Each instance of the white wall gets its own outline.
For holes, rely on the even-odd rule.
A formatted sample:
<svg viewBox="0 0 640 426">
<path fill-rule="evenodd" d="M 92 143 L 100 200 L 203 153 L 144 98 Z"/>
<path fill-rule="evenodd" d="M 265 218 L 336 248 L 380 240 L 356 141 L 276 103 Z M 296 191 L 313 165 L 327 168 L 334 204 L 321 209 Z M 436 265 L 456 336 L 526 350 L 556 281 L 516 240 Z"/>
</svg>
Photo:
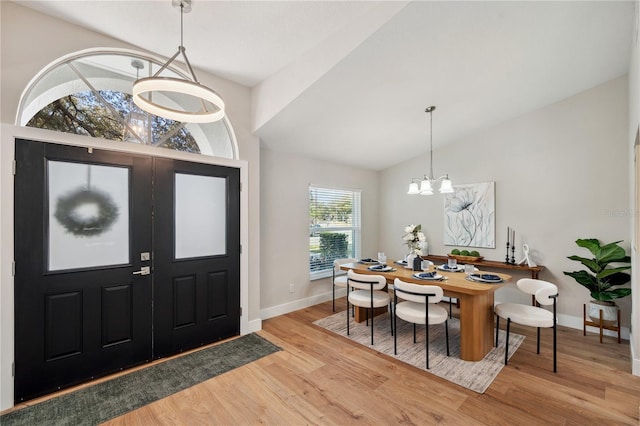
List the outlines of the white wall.
<svg viewBox="0 0 640 426">
<path fill-rule="evenodd" d="M 81 50 L 98 47 L 109 47 L 137 49 L 133 46 L 69 24 L 20 6 L 12 2 L 2 1 L 0 5 L 0 38 L 2 44 L 0 54 L 0 121 L 2 125 L 0 137 L 0 238 L 2 250 L 0 256 L 0 411 L 13 405 L 13 381 L 11 373 L 11 364 L 13 360 L 13 279 L 11 275 L 11 262 L 13 258 L 13 179 L 11 173 L 11 162 L 13 158 L 13 137 L 18 134 L 34 134 L 32 129 L 18 129 L 14 127 L 20 96 L 30 81 L 41 69 L 60 57 Z M 214 88 L 225 100 L 228 116 L 236 135 L 242 167 L 241 174 L 243 180 L 242 219 L 247 225 L 242 230 L 243 236 L 242 279 L 246 286 L 243 296 L 243 316 L 241 323 L 243 333 L 260 329 L 260 244 L 259 191 L 260 155 L 258 139 L 251 134 L 251 118 L 250 89 L 224 79 L 196 70 L 201 83 Z M 80 141 L 76 135 L 56 134 L 55 138 L 60 142 L 74 143 Z M 100 140 L 94 144 L 100 147 Z"/>
<path fill-rule="evenodd" d="M 309 281 L 309 196 L 308 189 L 310 184 L 322 186 L 362 190 L 362 256 L 369 257 L 376 256 L 378 249 L 378 173 L 305 158 L 290 154 L 261 149 L 261 190 L 261 312 L 264 319 L 285 313 L 331 299 L 331 278 Z M 289 284 L 294 284 L 295 293 L 289 293 Z"/>
<path fill-rule="evenodd" d="M 485 131 L 452 143 L 434 152 L 434 172 L 437 176 L 448 172 L 454 184 L 496 181 L 496 249 L 477 249 L 489 260 L 504 260 L 507 226 L 515 227 L 517 243 L 516 259 L 521 256 L 522 243 L 526 242 L 533 251 L 536 262 L 546 267 L 539 277 L 559 285 L 558 311 L 561 323 L 581 328 L 583 303 L 590 301 L 588 291 L 561 272 L 577 270 L 580 265 L 567 259 L 572 254 L 589 255 L 573 243 L 578 238 L 597 238 L 604 242 L 624 240 L 622 244 L 628 251 L 631 241 L 631 233 L 627 216 L 629 193 L 627 77 L 625 76 Z M 443 244 L 443 196 L 407 196 L 406 192 L 410 177 L 419 176 L 428 170 L 428 154 L 386 170 L 381 175 L 380 191 L 387 195 L 380 205 L 380 247 L 397 258 L 404 253 L 400 238 L 406 224 L 421 223 L 433 254 L 445 254 L 453 248 Z M 525 301 L 512 284 L 496 292 L 496 300 L 516 299 Z M 618 301 L 622 311 L 622 324 L 628 328 L 630 321 L 630 297 Z M 434 141 L 437 139 L 437 113 L 434 117 Z M 446 105 L 438 105 L 438 114 L 446 114 Z M 514 273 L 514 282 L 525 275 Z"/>
<path fill-rule="evenodd" d="M 636 270 L 640 265 L 640 242 L 637 238 L 640 233 L 638 219 L 640 212 L 639 188 L 635 187 L 640 183 L 634 176 L 640 176 L 640 165 L 634 161 L 634 146 L 638 129 L 640 124 L 640 3 L 636 1 L 635 6 L 635 27 L 632 36 L 632 50 L 630 56 L 630 65 L 628 77 L 629 103 L 629 136 L 628 140 L 630 173 L 629 177 L 631 189 L 628 214 L 630 225 L 636 238 L 633 245 L 632 266 L 632 314 L 631 327 L 632 333 L 630 341 L 633 364 L 633 374 L 640 376 L 640 275 Z"/>
</svg>

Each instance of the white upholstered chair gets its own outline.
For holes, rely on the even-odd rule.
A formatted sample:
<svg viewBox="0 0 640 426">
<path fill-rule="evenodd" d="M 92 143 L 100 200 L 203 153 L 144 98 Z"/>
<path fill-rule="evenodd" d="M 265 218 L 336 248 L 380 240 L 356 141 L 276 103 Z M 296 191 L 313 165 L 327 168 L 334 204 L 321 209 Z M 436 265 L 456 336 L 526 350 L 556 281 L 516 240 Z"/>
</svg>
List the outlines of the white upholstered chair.
<svg viewBox="0 0 640 426">
<path fill-rule="evenodd" d="M 449 347 L 448 328 L 448 314 L 447 310 L 436 304 L 442 300 L 443 295 L 443 291 L 441 287 L 432 285 L 423 285 L 408 283 L 396 278 L 394 282 L 394 314 L 393 318 L 394 338 L 394 354 L 397 354 L 397 318 L 413 323 L 413 339 L 416 344 L 416 324 L 425 324 L 425 346 L 426 368 L 429 369 L 429 326 L 444 323 L 445 329 L 447 356 L 450 355 Z M 398 296 L 403 300 L 398 303 Z"/>
<path fill-rule="evenodd" d="M 496 316 L 496 341 L 495 345 L 497 348 L 498 340 L 499 321 L 501 317 L 507 320 L 505 350 L 505 358 L 504 362 L 507 366 L 508 358 L 508 352 L 510 325 L 513 322 L 523 325 L 537 328 L 537 354 L 540 354 L 540 328 L 553 328 L 553 372 L 557 372 L 557 353 L 556 348 L 557 332 L 556 325 L 557 321 L 556 306 L 558 294 L 558 290 L 556 285 L 546 281 L 526 278 L 517 281 L 517 288 L 527 294 L 533 295 L 537 304 L 547 306 L 552 305 L 552 312 L 539 306 L 532 306 L 515 303 L 503 303 L 497 304 L 494 308 Z"/>
<path fill-rule="evenodd" d="M 347 277 L 346 272 L 340 269 L 343 264 L 350 263 L 354 263 L 359 261 L 353 258 L 341 258 L 334 260 L 332 284 L 332 288 L 333 302 L 332 306 L 333 308 L 333 312 L 335 312 L 335 297 L 336 287 L 347 288 Z"/>
<path fill-rule="evenodd" d="M 349 325 L 350 321 L 349 314 L 349 304 L 364 308 L 366 309 L 367 323 L 371 316 L 371 344 L 374 345 L 373 325 L 374 327 L 374 308 L 385 307 L 389 304 L 390 300 L 388 292 L 383 290 L 386 285 L 386 281 L 385 277 L 380 275 L 360 274 L 349 269 L 347 276 L 348 283 L 347 296 L 347 336 L 350 332 Z M 354 291 L 349 291 L 351 287 Z"/>
</svg>

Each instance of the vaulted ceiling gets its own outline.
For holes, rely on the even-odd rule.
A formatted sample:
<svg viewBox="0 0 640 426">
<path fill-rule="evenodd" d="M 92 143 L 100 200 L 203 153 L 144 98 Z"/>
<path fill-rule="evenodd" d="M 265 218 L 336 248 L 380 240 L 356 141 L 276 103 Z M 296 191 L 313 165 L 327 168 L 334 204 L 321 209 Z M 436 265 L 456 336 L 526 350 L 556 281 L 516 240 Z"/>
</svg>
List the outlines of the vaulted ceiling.
<svg viewBox="0 0 640 426">
<path fill-rule="evenodd" d="M 264 147 L 379 171 L 428 150 L 429 124 L 425 106 L 437 105 L 433 118 L 434 149 L 626 74 L 629 67 L 630 49 L 638 34 L 633 21 L 634 1 L 531 1 L 527 2 L 463 1 L 215 1 L 193 0 L 193 10 L 184 16 L 184 43 L 193 66 L 252 88 L 254 130 Z M 167 0 L 127 1 L 49 1 L 15 1 L 23 5 L 130 43 L 165 57 L 173 54 L 180 40 L 179 11 Z"/>
</svg>

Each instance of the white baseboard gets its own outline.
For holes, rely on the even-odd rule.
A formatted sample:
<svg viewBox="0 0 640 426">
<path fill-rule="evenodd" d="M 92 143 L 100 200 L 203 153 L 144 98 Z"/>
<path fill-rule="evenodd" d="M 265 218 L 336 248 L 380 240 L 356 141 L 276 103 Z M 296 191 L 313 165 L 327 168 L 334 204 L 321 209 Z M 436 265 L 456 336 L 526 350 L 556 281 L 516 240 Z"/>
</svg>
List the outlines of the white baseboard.
<svg viewBox="0 0 640 426">
<path fill-rule="evenodd" d="M 331 300 L 333 295 L 330 291 L 307 298 L 301 299 L 261 310 L 260 313 L 263 320 L 292 312 L 301 309 Z M 566 315 L 558 315 L 558 324 L 564 326 L 575 329 L 583 330 L 583 318 Z M 622 327 L 621 332 L 621 338 L 626 340 L 630 339 L 629 327 Z M 336 298 L 342 297 L 346 296 L 346 288 L 336 289 Z M 617 337 L 617 333 L 610 330 L 604 330 L 604 335 L 608 336 Z M 587 333 L 599 333 L 598 329 L 594 327 L 587 327 Z M 640 371 L 640 365 L 637 370 Z M 636 360 L 639 364 L 640 360 Z"/>
<path fill-rule="evenodd" d="M 241 335 L 243 335 L 259 331 L 262 329 L 262 322 L 261 318 L 256 320 L 249 321 L 245 322 L 247 323 L 241 324 Z"/>
<path fill-rule="evenodd" d="M 636 376 L 640 376 L 640 353 L 636 353 L 635 348 L 633 337 L 633 336 L 630 332 L 630 347 L 632 363 L 632 374 Z"/>
<path fill-rule="evenodd" d="M 260 313 L 263 320 L 285 314 L 324 302 L 332 300 L 332 292 L 328 292 L 312 296 L 308 298 L 301 299 L 261 310 Z M 346 288 L 340 288 L 336 290 L 336 298 L 338 298 L 346 296 Z"/>
</svg>

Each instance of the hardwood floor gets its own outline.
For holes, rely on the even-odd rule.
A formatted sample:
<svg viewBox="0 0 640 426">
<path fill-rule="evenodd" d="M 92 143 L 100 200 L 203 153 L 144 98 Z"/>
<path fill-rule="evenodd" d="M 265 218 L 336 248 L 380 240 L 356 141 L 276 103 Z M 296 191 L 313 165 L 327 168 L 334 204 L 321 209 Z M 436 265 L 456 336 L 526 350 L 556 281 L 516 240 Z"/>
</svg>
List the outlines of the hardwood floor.
<svg viewBox="0 0 640 426">
<path fill-rule="evenodd" d="M 595 332 L 583 338 L 581 330 L 558 327 L 558 374 L 552 372 L 551 334 L 543 331 L 541 355 L 535 355 L 535 330 L 514 325 L 513 330 L 528 337 L 484 395 L 475 393 L 314 326 L 311 322 L 332 314 L 330 302 L 264 321 L 260 335 L 281 347 L 281 351 L 110 421 L 107 425 L 207 425 L 211 424 L 244 425 L 264 424 L 279 425 L 317 424 L 321 425 L 372 424 L 381 425 L 404 424 L 424 425 L 437 424 L 472 425 L 590 425 L 639 424 L 640 396 L 640 377 L 630 375 L 630 354 L 628 341 L 618 345 L 613 337 L 607 337 L 601 345 Z"/>
</svg>

